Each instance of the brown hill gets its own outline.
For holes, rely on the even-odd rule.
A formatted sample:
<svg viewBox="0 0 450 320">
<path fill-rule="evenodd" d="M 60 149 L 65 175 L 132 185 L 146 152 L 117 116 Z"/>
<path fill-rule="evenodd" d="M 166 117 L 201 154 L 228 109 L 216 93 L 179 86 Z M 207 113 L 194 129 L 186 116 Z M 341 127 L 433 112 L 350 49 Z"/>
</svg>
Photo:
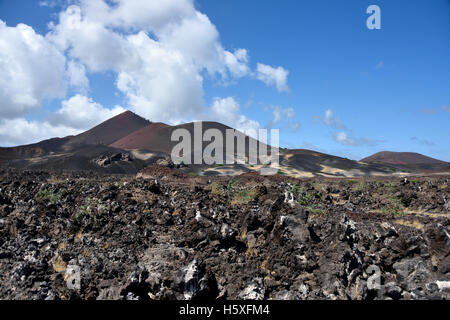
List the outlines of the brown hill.
<svg viewBox="0 0 450 320">
<path fill-rule="evenodd" d="M 158 134 L 158 131 L 171 126 L 163 123 L 152 123 L 116 141 L 109 145 L 112 147 L 131 150 L 132 149 L 151 149 L 155 151 L 153 147 L 157 144 L 162 132 Z M 162 134 L 163 137 L 165 134 Z"/>
<path fill-rule="evenodd" d="M 109 145 L 118 140 L 150 124 L 151 122 L 137 115 L 130 111 L 126 111 L 102 123 L 91 129 L 71 138 L 64 146 L 65 150 L 70 150 L 80 146 L 89 145 Z"/>
<path fill-rule="evenodd" d="M 360 161 L 368 163 L 379 163 L 397 165 L 405 165 L 428 164 L 430 165 L 435 164 L 449 164 L 445 162 L 417 153 L 409 152 L 398 152 L 382 151 L 370 156 L 360 160 Z"/>
<path fill-rule="evenodd" d="M 171 141 L 172 132 L 177 129 L 187 129 L 191 135 L 191 145 L 193 151 L 194 145 L 194 126 L 195 122 L 191 122 L 175 126 L 171 126 L 161 123 L 153 123 L 111 144 L 110 146 L 127 150 L 139 149 L 170 154 L 173 148 L 179 141 Z M 209 129 L 216 129 L 220 131 L 224 138 L 224 149 L 225 145 L 226 129 L 232 129 L 232 128 L 221 123 L 209 121 L 202 121 L 202 134 Z M 246 136 L 246 150 L 248 150 L 249 139 L 253 139 Z M 203 147 L 209 144 L 211 142 L 204 142 Z"/>
</svg>

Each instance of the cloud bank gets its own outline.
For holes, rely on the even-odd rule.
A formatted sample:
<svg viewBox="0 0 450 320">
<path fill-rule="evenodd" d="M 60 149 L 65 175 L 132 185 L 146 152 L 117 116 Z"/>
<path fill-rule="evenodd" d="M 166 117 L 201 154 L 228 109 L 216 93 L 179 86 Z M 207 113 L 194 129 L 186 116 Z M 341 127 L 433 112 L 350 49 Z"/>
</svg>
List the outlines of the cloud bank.
<svg viewBox="0 0 450 320">
<path fill-rule="evenodd" d="M 0 124 L 0 145 L 8 145 L 25 142 L 34 142 L 38 139 L 77 133 L 124 109 L 120 107 L 105 107 L 89 98 L 89 75 L 104 72 L 114 72 L 116 89 L 125 96 L 124 107 L 131 110 L 148 119 L 172 124 L 200 118 L 206 114 L 221 122 L 225 113 L 230 125 L 250 128 L 259 127 L 259 123 L 242 115 L 233 97 L 218 97 L 208 106 L 204 99 L 204 81 L 232 83 L 244 77 L 259 80 L 281 92 L 289 92 L 287 81 L 289 72 L 282 67 L 273 67 L 257 62 L 255 71 L 251 70 L 249 52 L 244 48 L 229 50 L 223 47 L 217 28 L 207 16 L 196 9 L 193 0 L 140 1 L 136 0 L 82 0 L 70 1 L 71 5 L 62 9 L 56 20 L 49 23 L 49 32 L 44 35 L 37 34 L 32 27 L 22 24 L 12 27 L 0 20 L 0 86 L 0 115 L 3 119 Z M 30 112 L 40 112 L 44 101 L 61 100 L 61 107 L 50 114 L 47 120 L 39 122 L 26 120 Z M 21 138 L 11 139 L 8 134 L 11 128 L 20 124 L 24 129 L 16 132 Z M 46 1 L 41 5 L 54 6 L 54 2 Z M 69 91 L 73 96 L 67 97 Z"/>
</svg>

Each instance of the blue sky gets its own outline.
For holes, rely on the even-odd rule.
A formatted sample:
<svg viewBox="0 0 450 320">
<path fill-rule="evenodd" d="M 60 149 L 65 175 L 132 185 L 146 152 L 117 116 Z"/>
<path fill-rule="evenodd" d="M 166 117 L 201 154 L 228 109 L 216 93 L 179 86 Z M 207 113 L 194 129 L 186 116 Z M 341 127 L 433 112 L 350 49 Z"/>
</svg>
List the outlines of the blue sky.
<svg viewBox="0 0 450 320">
<path fill-rule="evenodd" d="M 183 55 L 192 48 L 194 63 L 185 67 L 202 78 L 201 84 L 187 74 L 179 75 L 176 68 L 174 76 L 186 77 L 183 81 L 190 90 L 179 90 L 175 83 L 160 86 L 167 78 L 157 74 L 150 79 L 141 74 L 148 70 L 165 74 L 174 70 L 171 64 L 160 70 L 148 60 L 138 72 L 113 57 L 113 64 L 103 66 L 100 61 L 90 61 L 88 55 L 63 45 L 70 35 L 62 29 L 49 28 L 48 23 L 61 24 L 58 15 L 69 6 L 63 1 L 47 1 L 45 5 L 29 1 L 0 1 L 0 18 L 9 28 L 21 23 L 29 26 L 65 58 L 63 67 L 67 72 L 69 60 L 76 62 L 77 70 L 84 70 L 87 81 L 71 81 L 61 93 L 52 86 L 44 88 L 53 94 L 39 94 L 33 91 L 40 103 L 25 106 L 22 113 L 5 112 L 0 127 L 0 144 L 11 145 L 26 142 L 51 134 L 75 133 L 96 120 L 124 109 L 130 109 L 150 119 L 172 123 L 197 119 L 213 114 L 212 119 L 234 125 L 280 128 L 280 144 L 290 148 L 308 148 L 354 159 L 358 159 L 382 150 L 417 152 L 450 162 L 450 0 L 420 1 L 312 1 L 198 0 L 193 3 L 194 9 L 208 17 L 210 24 L 200 23 L 203 29 L 184 28 L 191 39 L 187 44 L 164 31 L 162 26 L 151 23 L 148 27 L 146 19 L 165 22 L 160 16 L 151 15 L 143 20 L 132 9 L 123 7 L 130 19 L 119 25 L 104 19 L 98 23 L 124 37 L 144 31 L 146 41 L 152 40 L 171 49 L 160 52 L 171 57 L 177 49 Z M 235 72 L 230 63 L 212 59 L 195 32 L 207 38 L 211 35 L 213 43 L 221 45 L 220 53 L 233 54 L 243 71 Z M 369 30 L 366 26 L 366 8 L 373 3 L 381 8 L 381 30 Z M 277 67 L 289 73 L 279 81 L 286 90 L 277 86 L 272 77 Z M 182 5 L 177 3 L 171 10 L 191 16 L 190 1 Z M 179 94 L 180 102 L 169 97 L 153 98 L 166 89 L 175 96 Z M 262 79 L 258 64 L 271 67 L 269 77 Z M 238 49 L 246 49 L 246 59 L 239 61 Z M 143 48 L 143 57 L 149 56 L 153 46 Z M 11 129 L 11 124 L 25 126 L 27 130 Z M 119 86 L 119 72 L 124 75 L 125 85 Z M 82 103 L 90 105 L 85 109 L 92 112 L 69 113 L 86 108 Z M 216 26 L 217 38 L 213 37 L 210 25 Z M 23 139 L 14 139 L 7 134 L 12 131 L 16 137 L 24 135 Z M 71 4 L 79 5 L 83 16 L 84 6 L 72 0 Z M 0 52 L 0 69 L 5 68 Z M 86 40 L 81 37 L 72 47 Z M 158 105 L 146 109 L 145 103 Z M 172 112 L 167 111 L 172 104 L 176 106 Z M 168 107 L 157 103 L 167 101 Z M 48 52 L 59 54 L 50 47 Z M 197 91 L 197 97 L 188 93 Z M 183 106 L 184 101 L 192 102 Z"/>
</svg>

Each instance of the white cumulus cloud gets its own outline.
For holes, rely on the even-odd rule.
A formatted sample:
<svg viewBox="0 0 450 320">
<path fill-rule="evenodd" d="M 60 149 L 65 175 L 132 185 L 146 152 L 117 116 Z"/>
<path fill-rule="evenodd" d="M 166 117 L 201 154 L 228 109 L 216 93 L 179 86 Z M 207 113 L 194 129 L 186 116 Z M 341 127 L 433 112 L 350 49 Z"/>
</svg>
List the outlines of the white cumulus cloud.
<svg viewBox="0 0 450 320">
<path fill-rule="evenodd" d="M 50 124 L 57 126 L 61 125 L 76 129 L 82 129 L 84 130 L 89 129 L 100 123 L 125 111 L 125 109 L 119 106 L 117 106 L 112 109 L 105 108 L 101 104 L 94 102 L 91 98 L 78 94 L 62 102 L 62 107 L 52 114 L 49 120 Z"/>
<path fill-rule="evenodd" d="M 83 95 L 77 94 L 69 99 L 62 101 L 62 105 L 60 109 L 52 113 L 48 119 L 43 121 L 33 120 L 28 120 L 22 117 L 0 121 L 0 146 L 11 146 L 38 142 L 42 140 L 57 137 L 63 137 L 80 133 L 85 130 L 89 129 L 102 122 L 125 111 L 123 107 L 117 106 L 112 109 L 106 108 Z"/>
<path fill-rule="evenodd" d="M 5 118 L 12 118 L 21 116 L 28 112 L 34 111 L 40 108 L 42 99 L 46 98 L 50 99 L 64 97 L 66 91 L 65 70 L 65 56 L 59 51 L 42 36 L 36 33 L 31 27 L 24 24 L 19 24 L 15 27 L 9 27 L 0 19 L 0 117 Z"/>
<path fill-rule="evenodd" d="M 86 70 L 84 65 L 72 60 L 68 62 L 68 66 L 67 71 L 69 79 L 70 84 L 75 87 L 78 87 L 80 90 L 85 91 L 88 89 L 89 85 L 89 81 L 86 75 Z"/>
<path fill-rule="evenodd" d="M 330 126 L 334 128 L 345 130 L 347 130 L 347 128 L 338 117 L 335 117 L 332 110 L 331 109 L 327 109 L 325 112 L 325 117 L 324 115 L 323 122 L 328 126 Z"/>
<path fill-rule="evenodd" d="M 147 1 L 116 1 L 114 7 L 102 0 L 81 1 L 79 5 L 72 5 L 59 14 L 59 23 L 52 26 L 52 30 L 46 37 L 72 58 L 84 64 L 93 72 L 111 70 L 117 74 L 116 85 L 126 98 L 129 106 L 133 111 L 154 121 L 176 123 L 183 119 L 195 118 L 204 112 L 206 106 L 203 99 L 203 81 L 202 71 L 206 70 L 211 75 L 218 74 L 225 79 L 242 77 L 249 74 L 248 55 L 246 49 L 237 49 L 232 52 L 225 50 L 219 40 L 219 33 L 207 16 L 197 11 L 192 1 L 177 1 L 173 0 L 161 2 Z M 75 83 L 85 82 L 80 71 L 79 77 L 71 77 Z"/>
<path fill-rule="evenodd" d="M 287 79 L 289 72 L 282 67 L 277 67 L 275 68 L 271 66 L 260 63 L 257 63 L 256 77 L 267 85 L 270 86 L 275 86 L 279 92 L 289 92 L 289 88 L 287 84 Z"/>
<path fill-rule="evenodd" d="M 291 107 L 284 108 L 280 106 L 271 106 L 266 108 L 266 111 L 271 111 L 273 118 L 267 123 L 266 127 L 270 129 L 276 126 L 282 126 L 287 125 L 290 129 L 295 130 L 299 129 L 301 126 L 299 122 L 295 121 L 296 115 L 295 110 Z"/>
<path fill-rule="evenodd" d="M 374 140 L 363 137 L 353 138 L 349 137 L 345 132 L 341 131 L 334 134 L 335 141 L 341 144 L 351 146 L 374 146 L 378 145 L 378 143 L 383 141 L 378 140 Z"/>
<path fill-rule="evenodd" d="M 238 102 L 232 97 L 227 97 L 225 98 L 215 98 L 212 104 L 209 119 L 215 121 L 217 121 L 236 129 L 240 131 L 255 137 L 257 131 L 260 127 L 260 125 L 257 121 L 249 119 L 245 116 L 240 113 L 240 106 Z"/>
<path fill-rule="evenodd" d="M 352 139 L 348 138 L 347 134 L 344 132 L 337 132 L 335 136 L 336 141 L 342 144 L 347 145 L 355 145 L 356 143 L 356 141 Z"/>
<path fill-rule="evenodd" d="M 62 125 L 54 125 L 46 121 L 42 122 L 33 120 L 28 120 L 24 118 L 14 118 L 16 119 L 0 120 L 0 146 L 11 146 L 34 143 L 47 139 L 57 137 L 63 137 L 80 133 L 81 130 L 76 129 Z"/>
</svg>

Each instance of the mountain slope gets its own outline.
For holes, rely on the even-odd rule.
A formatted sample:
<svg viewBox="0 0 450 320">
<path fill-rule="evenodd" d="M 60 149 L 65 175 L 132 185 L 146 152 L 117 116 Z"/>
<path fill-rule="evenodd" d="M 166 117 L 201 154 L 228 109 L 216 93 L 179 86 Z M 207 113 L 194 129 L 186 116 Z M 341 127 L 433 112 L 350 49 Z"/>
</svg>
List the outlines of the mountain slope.
<svg viewBox="0 0 450 320">
<path fill-rule="evenodd" d="M 49 153 L 54 152 L 58 152 L 63 151 L 64 145 L 74 136 L 69 136 L 64 138 L 53 138 L 41 141 L 37 143 L 26 145 L 14 147 L 0 148 L 0 163 L 9 160 L 13 159 L 30 158 L 38 156 L 42 156 Z"/>
<path fill-rule="evenodd" d="M 109 145 L 118 140 L 150 124 L 151 122 L 137 115 L 130 111 L 126 111 L 102 123 L 91 129 L 71 138 L 64 147 L 67 151 L 77 147 L 85 145 Z"/>
<path fill-rule="evenodd" d="M 164 138 L 165 134 L 160 133 L 165 131 L 158 132 L 163 129 L 171 127 L 169 125 L 162 123 L 152 123 L 148 125 L 128 135 L 127 135 L 111 144 L 109 145 L 112 147 L 131 150 L 132 149 L 146 149 L 154 151 L 154 147 L 158 144 L 158 139 Z"/>
<path fill-rule="evenodd" d="M 110 146 L 127 150 L 136 149 L 140 149 L 170 154 L 174 146 L 180 142 L 178 141 L 171 141 L 171 137 L 173 132 L 178 129 L 185 129 L 191 134 L 191 145 L 193 151 L 194 145 L 194 132 L 195 122 L 191 122 L 175 126 L 171 126 L 161 123 L 153 123 L 111 144 Z M 224 139 L 223 143 L 225 149 L 226 130 L 232 128 L 221 123 L 209 121 L 204 121 L 201 123 L 202 127 L 202 136 L 207 129 L 215 129 L 220 131 Z M 250 137 L 246 136 L 246 150 L 248 150 L 248 145 Z M 211 142 L 205 141 L 203 144 L 203 148 Z"/>
<path fill-rule="evenodd" d="M 68 152 L 64 152 L 30 158 L 17 159 L 9 161 L 8 166 L 13 168 L 33 170 L 55 171 L 92 171 L 100 173 L 121 174 L 133 174 L 142 169 L 148 164 L 146 162 L 135 158 L 122 150 L 102 145 L 88 145 L 80 147 L 75 150 Z M 106 157 L 118 159 L 117 160 L 108 162 L 106 165 L 99 165 L 101 159 Z M 121 160 L 122 155 L 128 156 L 127 159 Z"/>
</svg>

